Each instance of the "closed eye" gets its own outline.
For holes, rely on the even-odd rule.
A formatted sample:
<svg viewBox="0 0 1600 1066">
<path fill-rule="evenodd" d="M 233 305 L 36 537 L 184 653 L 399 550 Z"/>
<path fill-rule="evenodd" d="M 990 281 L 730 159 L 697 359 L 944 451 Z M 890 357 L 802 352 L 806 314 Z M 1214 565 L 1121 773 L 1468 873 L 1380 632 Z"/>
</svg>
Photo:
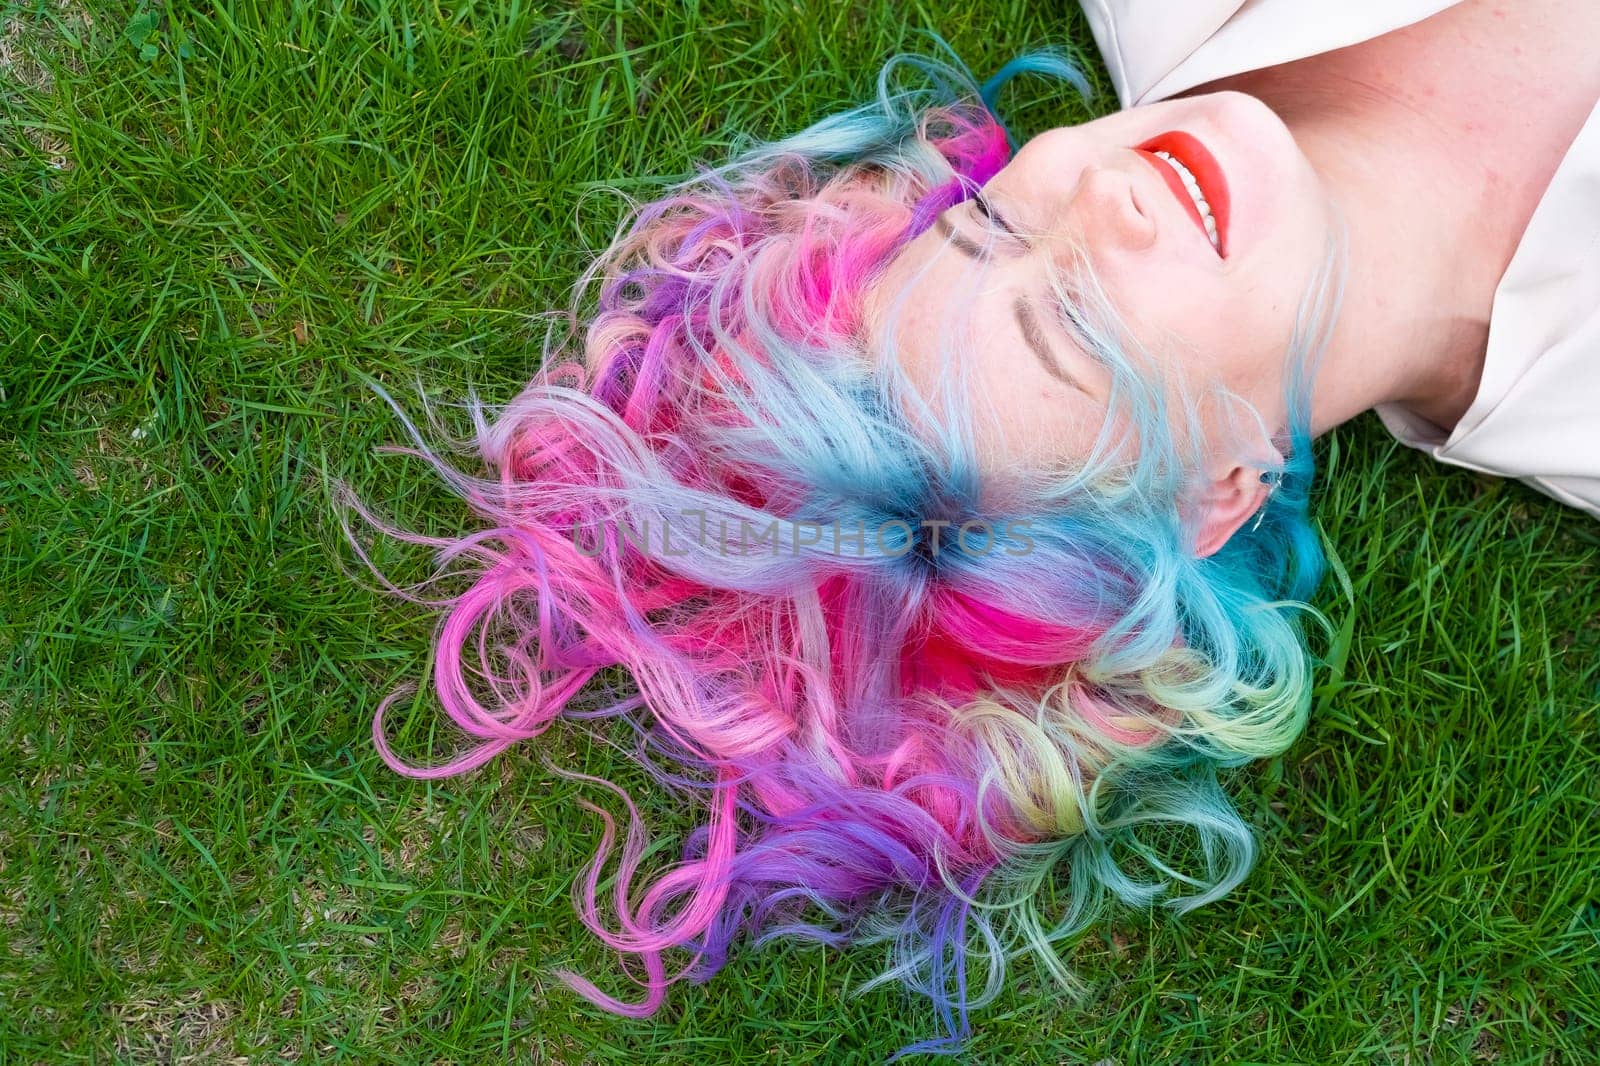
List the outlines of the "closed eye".
<svg viewBox="0 0 1600 1066">
<path fill-rule="evenodd" d="M 1009 236 L 1019 241 L 1023 241 L 1020 233 L 997 211 L 992 203 L 982 192 L 978 191 L 973 193 L 972 202 L 979 213 L 996 225 Z"/>
<path fill-rule="evenodd" d="M 958 251 L 970 258 L 981 261 L 989 260 L 994 229 L 999 229 L 1011 244 L 1002 251 L 1005 256 L 1010 257 L 1032 250 L 1032 246 L 993 205 L 992 201 L 980 192 L 975 192 L 972 196 L 934 219 L 934 229 Z M 946 217 L 959 211 L 968 203 L 972 204 L 977 214 L 991 224 L 985 227 L 985 241 L 981 243 L 958 231 Z M 963 219 L 962 229 L 974 225 L 968 216 Z"/>
</svg>

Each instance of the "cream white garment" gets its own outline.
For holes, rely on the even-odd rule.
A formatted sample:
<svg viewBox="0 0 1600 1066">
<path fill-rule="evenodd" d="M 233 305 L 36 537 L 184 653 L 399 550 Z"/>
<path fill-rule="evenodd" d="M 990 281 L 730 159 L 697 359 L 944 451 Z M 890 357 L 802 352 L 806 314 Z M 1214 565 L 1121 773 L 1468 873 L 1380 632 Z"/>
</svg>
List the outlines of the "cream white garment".
<svg viewBox="0 0 1600 1066">
<path fill-rule="evenodd" d="M 1393 404 L 1378 407 L 1379 418 L 1400 440 L 1445 462 L 1492 474 L 1520 478 L 1554 498 L 1600 517 L 1600 105 L 1598 101 L 1543 197 L 1495 294 L 1484 375 L 1471 406 L 1451 433 Z M 1345 47 L 1412 24 L 1454 5 L 1459 0 L 1080 0 L 1124 108 L 1160 100 L 1213 80 Z"/>
</svg>

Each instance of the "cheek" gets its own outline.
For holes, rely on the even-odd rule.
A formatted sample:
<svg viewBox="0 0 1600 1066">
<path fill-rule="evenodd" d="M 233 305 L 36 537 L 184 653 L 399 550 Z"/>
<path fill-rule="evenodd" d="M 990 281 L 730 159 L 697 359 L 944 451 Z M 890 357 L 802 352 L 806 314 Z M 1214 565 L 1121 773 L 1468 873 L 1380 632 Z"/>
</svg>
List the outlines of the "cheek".
<svg viewBox="0 0 1600 1066">
<path fill-rule="evenodd" d="M 1094 442 L 1105 414 L 1092 406 L 1080 392 L 1046 379 L 1043 383 L 1025 367 L 1012 367 L 1008 373 L 1002 359 L 994 359 L 982 385 L 993 402 L 975 401 L 974 410 L 978 434 L 980 463 L 986 470 L 1014 472 L 1018 463 L 1032 467 L 1072 460 L 1087 454 Z"/>
<path fill-rule="evenodd" d="M 1268 285 L 1258 270 L 1221 274 L 1154 258 L 1137 262 L 1102 263 L 1096 272 L 1117 316 L 1127 356 L 1135 367 L 1152 376 L 1165 377 L 1173 389 L 1196 397 L 1219 385 L 1235 391 L 1250 391 L 1282 358 L 1282 347 L 1287 341 L 1285 322 L 1292 328 L 1295 307 L 1283 309 L 1283 284 Z"/>
<path fill-rule="evenodd" d="M 1119 329 L 1132 357 L 1136 357 L 1140 348 L 1156 357 L 1176 345 L 1196 349 L 1200 352 L 1215 350 L 1232 302 L 1224 278 L 1202 272 L 1168 258 L 1154 255 L 1134 257 L 1102 258 L 1095 266 L 1095 275 L 1109 301 Z"/>
</svg>

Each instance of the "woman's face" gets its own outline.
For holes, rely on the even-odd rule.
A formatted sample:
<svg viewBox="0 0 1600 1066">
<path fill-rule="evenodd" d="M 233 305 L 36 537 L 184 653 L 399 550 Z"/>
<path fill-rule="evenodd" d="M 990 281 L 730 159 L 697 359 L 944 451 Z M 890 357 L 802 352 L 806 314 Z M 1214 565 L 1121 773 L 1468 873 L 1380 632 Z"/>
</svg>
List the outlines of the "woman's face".
<svg viewBox="0 0 1600 1066">
<path fill-rule="evenodd" d="M 936 405 L 941 339 L 962 328 L 973 387 L 985 390 L 991 402 L 973 410 L 982 462 L 997 469 L 1025 462 L 1055 464 L 1087 453 L 1104 419 L 1112 373 L 1070 339 L 1050 282 L 1050 264 L 1070 265 L 1074 247 L 1081 249 L 1128 336 L 1188 386 L 1222 385 L 1254 404 L 1273 432 L 1282 428 L 1285 363 L 1302 298 L 1325 257 L 1333 218 L 1321 180 L 1278 117 L 1256 98 L 1236 93 L 1217 93 L 1129 109 L 1080 126 L 1054 129 L 1030 140 L 983 188 L 981 198 L 954 206 L 897 254 L 871 295 L 869 316 L 882 315 L 894 303 L 895 354 L 917 392 Z M 1190 173 L 1184 174 L 1158 153 L 1169 155 Z"/>
</svg>

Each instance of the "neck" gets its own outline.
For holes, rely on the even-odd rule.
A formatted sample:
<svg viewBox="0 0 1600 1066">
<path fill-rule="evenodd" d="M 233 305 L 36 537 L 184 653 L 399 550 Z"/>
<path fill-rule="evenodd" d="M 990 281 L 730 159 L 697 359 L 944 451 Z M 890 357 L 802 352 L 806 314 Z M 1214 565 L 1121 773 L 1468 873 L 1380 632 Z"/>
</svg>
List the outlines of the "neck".
<svg viewBox="0 0 1600 1066">
<path fill-rule="evenodd" d="M 1516 240 L 1484 222 L 1480 177 L 1436 120 L 1364 86 L 1342 85 L 1310 107 L 1285 101 L 1281 111 L 1304 151 L 1323 176 L 1346 229 L 1346 268 L 1342 303 L 1313 389 L 1312 432 L 1319 434 L 1375 406 L 1397 403 L 1449 432 L 1471 404 L 1482 372 L 1494 292 Z"/>
</svg>

